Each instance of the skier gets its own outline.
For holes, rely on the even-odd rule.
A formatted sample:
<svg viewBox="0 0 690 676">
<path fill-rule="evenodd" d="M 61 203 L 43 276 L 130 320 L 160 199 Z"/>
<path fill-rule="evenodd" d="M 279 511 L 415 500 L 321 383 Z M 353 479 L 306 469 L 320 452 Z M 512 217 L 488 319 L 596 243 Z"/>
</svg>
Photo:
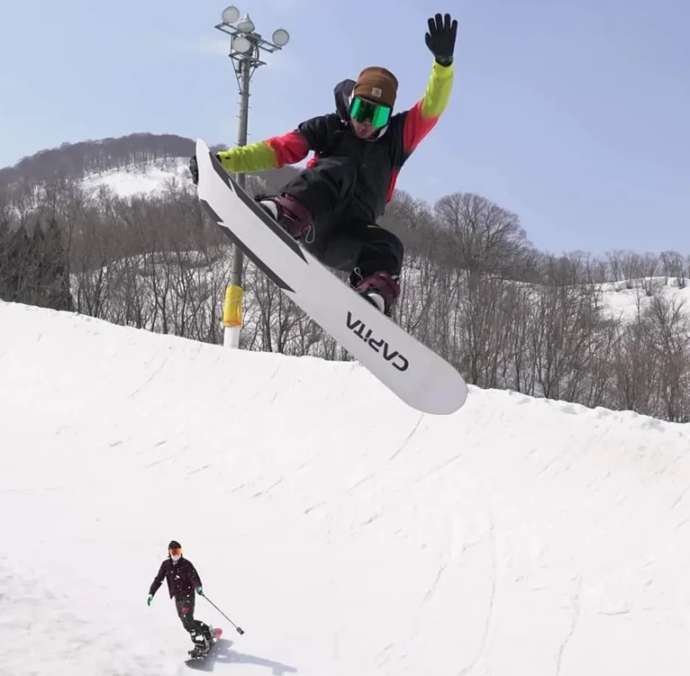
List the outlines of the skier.
<svg viewBox="0 0 690 676">
<path fill-rule="evenodd" d="M 453 82 L 453 55 L 458 23 L 448 15 L 437 14 L 428 20 L 427 46 L 435 58 L 424 96 L 409 110 L 392 115 L 398 84 L 396 77 L 386 68 L 375 66 L 364 68 L 356 81 L 344 80 L 335 87 L 336 113 L 319 116 L 301 123 L 296 130 L 256 143 L 219 152 L 217 156 L 226 171 L 236 173 L 263 171 L 298 162 L 314 151 L 306 169 L 282 188 L 279 194 L 257 198 L 265 209 L 295 238 L 303 241 L 307 249 L 326 265 L 350 272 L 350 283 L 358 292 L 389 316 L 400 291 L 399 280 L 403 258 L 403 245 L 398 236 L 376 224 L 393 193 L 399 171 L 420 142 L 435 125 L 448 102 Z M 198 167 L 194 156 L 189 163 L 194 182 L 198 183 Z"/>
<path fill-rule="evenodd" d="M 203 622 L 194 619 L 195 592 L 203 597 L 203 590 L 200 578 L 193 564 L 182 556 L 182 549 L 179 542 L 172 540 L 168 546 L 168 558 L 163 561 L 157 574 L 150 587 L 147 603 L 150 607 L 154 595 L 166 578 L 170 598 L 174 597 L 178 615 L 184 628 L 190 633 L 197 654 L 203 654 L 210 649 L 212 638 L 210 627 Z"/>
</svg>

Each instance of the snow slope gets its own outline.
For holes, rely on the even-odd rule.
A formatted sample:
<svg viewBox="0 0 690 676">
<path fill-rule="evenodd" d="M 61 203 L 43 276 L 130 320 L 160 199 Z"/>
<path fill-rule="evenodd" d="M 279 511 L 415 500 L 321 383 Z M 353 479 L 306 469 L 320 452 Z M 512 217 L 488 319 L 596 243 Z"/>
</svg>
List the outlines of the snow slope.
<svg viewBox="0 0 690 676">
<path fill-rule="evenodd" d="M 89 174 L 81 182 L 82 188 L 88 193 L 94 192 L 104 187 L 110 189 L 117 197 L 128 198 L 136 196 L 160 196 L 172 187 L 189 189 L 193 188 L 188 166 L 188 158 L 174 158 L 159 161 L 153 164 L 135 164 L 123 169 L 114 169 L 106 172 Z"/>
<path fill-rule="evenodd" d="M 179 539 L 202 576 L 207 594 L 247 631 L 241 637 L 202 599 L 196 616 L 225 628 L 225 638 L 203 670 L 220 675 L 584 676 L 686 676 L 690 670 L 690 428 L 638 416 L 473 388 L 466 406 L 452 417 L 423 416 L 405 406 L 356 364 L 235 351 L 116 326 L 79 316 L 0 302 L 0 675 L 185 675 L 187 639 L 162 588 L 148 609 L 145 596 L 171 538 Z"/>
<path fill-rule="evenodd" d="M 645 285 L 653 288 L 655 296 L 659 296 L 668 302 L 683 306 L 685 313 L 690 316 L 690 285 L 680 288 L 676 278 L 655 278 L 630 280 L 629 287 L 626 282 L 609 283 L 601 285 L 602 303 L 609 316 L 628 322 L 635 319 L 639 311 L 643 313 L 651 304 L 652 298 L 645 293 Z"/>
</svg>

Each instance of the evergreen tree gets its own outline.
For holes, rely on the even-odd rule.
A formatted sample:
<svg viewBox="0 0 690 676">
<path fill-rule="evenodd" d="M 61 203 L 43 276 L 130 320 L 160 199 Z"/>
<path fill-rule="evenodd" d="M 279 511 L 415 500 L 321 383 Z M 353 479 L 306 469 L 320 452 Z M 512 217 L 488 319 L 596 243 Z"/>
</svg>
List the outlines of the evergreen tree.
<svg viewBox="0 0 690 676">
<path fill-rule="evenodd" d="M 5 276 L 6 290 L 6 300 L 17 302 L 27 302 L 26 298 L 30 284 L 30 272 L 29 267 L 31 243 L 24 227 L 20 227 L 10 235 L 6 258 L 6 266 L 7 272 Z"/>
<path fill-rule="evenodd" d="M 43 305 L 58 310 L 74 311 L 74 305 L 70 290 L 70 271 L 69 258 L 65 247 L 62 233 L 55 218 L 49 222 L 45 235 L 45 245 L 44 276 L 46 292 Z"/>
<path fill-rule="evenodd" d="M 45 299 L 48 286 L 49 258 L 44 231 L 40 223 L 36 223 L 30 241 L 30 246 L 26 263 L 26 282 L 21 301 L 28 304 L 41 306 L 45 306 Z"/>
<path fill-rule="evenodd" d="M 9 224 L 5 220 L 0 220 L 0 299 L 8 300 L 9 291 L 9 259 L 8 255 L 10 240 Z"/>
</svg>

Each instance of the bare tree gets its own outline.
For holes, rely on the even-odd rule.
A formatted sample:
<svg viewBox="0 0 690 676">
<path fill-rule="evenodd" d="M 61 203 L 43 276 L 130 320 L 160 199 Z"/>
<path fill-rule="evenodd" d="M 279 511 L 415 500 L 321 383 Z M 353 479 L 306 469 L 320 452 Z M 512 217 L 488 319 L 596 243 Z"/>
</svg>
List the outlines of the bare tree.
<svg viewBox="0 0 690 676">
<path fill-rule="evenodd" d="M 608 402 L 609 406 L 636 411 L 640 413 L 652 414 L 653 408 L 651 404 L 654 397 L 654 384 L 658 368 L 656 360 L 657 352 L 653 349 L 649 321 L 644 319 L 639 309 L 636 318 L 630 323 L 621 327 L 612 359 L 613 374 L 612 395 Z"/>
<path fill-rule="evenodd" d="M 555 258 L 549 257 L 546 261 L 544 272 L 546 282 L 538 290 L 536 303 L 537 311 L 533 335 L 533 350 L 536 361 L 537 380 L 545 397 L 577 399 L 585 383 L 584 378 L 596 350 L 595 334 L 601 319 L 597 287 L 582 280 L 577 260 L 571 260 L 566 257 Z"/>
<path fill-rule="evenodd" d="M 659 367 L 657 380 L 664 416 L 667 420 L 682 422 L 690 420 L 690 393 L 687 388 L 690 381 L 690 324 L 682 301 L 667 301 L 660 297 L 654 297 L 648 311 L 652 333 L 652 342 Z"/>
<path fill-rule="evenodd" d="M 444 230 L 450 234 L 450 248 L 448 252 L 454 264 L 468 272 L 470 289 L 477 283 L 479 275 L 489 273 L 519 278 L 515 273 L 521 271 L 523 262 L 529 248 L 525 233 L 520 226 L 516 215 L 501 208 L 482 197 L 467 193 L 456 193 L 440 199 L 434 208 L 439 223 Z"/>
<path fill-rule="evenodd" d="M 656 275 L 659 264 L 659 257 L 654 254 L 648 253 L 641 257 L 641 261 L 643 272 L 642 286 L 645 292 L 648 297 L 653 296 L 660 286 L 659 282 L 656 278 Z"/>
<path fill-rule="evenodd" d="M 660 260 L 663 273 L 666 278 L 667 285 L 669 278 L 677 280 L 677 284 L 679 288 L 685 288 L 688 271 L 687 264 L 687 260 L 679 253 L 675 251 L 665 251 L 660 254 Z"/>
</svg>

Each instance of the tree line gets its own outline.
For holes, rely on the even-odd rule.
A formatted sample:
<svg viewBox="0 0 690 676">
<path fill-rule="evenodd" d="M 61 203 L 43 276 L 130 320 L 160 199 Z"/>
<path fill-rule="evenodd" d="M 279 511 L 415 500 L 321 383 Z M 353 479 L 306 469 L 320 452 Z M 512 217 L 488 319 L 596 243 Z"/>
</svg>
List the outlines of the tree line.
<svg viewBox="0 0 690 676">
<path fill-rule="evenodd" d="M 399 191 L 388 208 L 382 223 L 396 232 L 406 244 L 406 261 L 395 321 L 458 367 L 469 382 L 482 387 L 507 388 L 533 395 L 616 409 L 627 409 L 677 422 L 690 422 L 690 311 L 663 290 L 687 285 L 690 259 L 676 251 L 650 255 L 617 250 L 600 259 L 581 252 L 558 256 L 540 252 L 531 245 L 516 215 L 478 195 L 458 193 L 444 197 L 431 207 Z M 31 217 L 0 196 L 0 296 L 6 299 L 68 309 L 117 323 L 214 343 L 222 342 L 222 302 L 230 271 L 231 244 L 207 218 L 193 193 L 173 189 L 155 198 L 120 199 L 104 190 L 94 196 L 83 193 L 73 181 L 53 184 Z M 245 323 L 241 345 L 246 349 L 347 360 L 341 348 L 249 263 L 245 262 Z M 634 295 L 637 304 L 626 316 L 618 316 L 604 304 L 604 284 Z M 261 180 L 251 179 L 250 188 L 262 190 Z"/>
<path fill-rule="evenodd" d="M 37 221 L 30 232 L 24 225 L 11 230 L 7 220 L 0 220 L 0 298 L 8 301 L 29 304 L 53 309 L 70 311 L 74 309 L 70 288 L 70 277 L 69 258 L 63 242 L 63 236 L 56 219 L 51 219 L 47 225 Z"/>
</svg>

